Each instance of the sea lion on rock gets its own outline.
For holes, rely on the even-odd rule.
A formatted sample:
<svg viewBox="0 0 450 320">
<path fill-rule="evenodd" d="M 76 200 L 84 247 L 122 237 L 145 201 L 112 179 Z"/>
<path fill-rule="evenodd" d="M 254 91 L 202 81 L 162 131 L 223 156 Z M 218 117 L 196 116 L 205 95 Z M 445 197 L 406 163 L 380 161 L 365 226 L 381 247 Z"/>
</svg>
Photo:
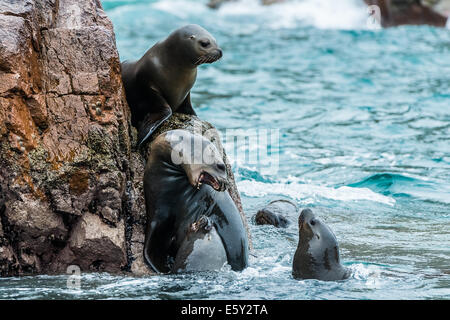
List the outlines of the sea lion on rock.
<svg viewBox="0 0 450 320">
<path fill-rule="evenodd" d="M 157 43 L 146 52 L 142 58 L 135 62 L 124 61 L 122 65 L 122 79 L 124 84 L 127 101 L 131 111 L 131 122 L 138 130 L 138 147 L 154 132 L 159 125 L 171 116 L 173 112 L 195 115 L 190 98 L 190 91 L 195 82 L 197 74 L 197 66 L 206 63 L 213 63 L 222 57 L 222 50 L 218 47 L 215 39 L 208 31 L 197 25 L 188 25 L 174 31 L 164 40 Z"/>
<path fill-rule="evenodd" d="M 299 216 L 299 239 L 298 246 L 293 259 L 293 277 L 297 279 L 315 279 L 327 281 L 334 281 L 346 279 L 350 276 L 350 271 L 341 265 L 339 254 L 339 248 L 337 240 L 330 228 L 322 221 L 316 217 L 310 209 L 304 209 Z"/>
<path fill-rule="evenodd" d="M 149 155 L 144 174 L 144 188 L 147 216 L 147 228 L 144 246 L 144 259 L 155 272 L 166 272 L 203 270 L 201 252 L 216 255 L 217 259 L 212 259 L 205 263 L 209 270 L 220 268 L 222 252 L 226 252 L 226 260 L 233 270 L 243 270 L 248 264 L 248 241 L 246 231 L 237 207 L 226 190 L 227 180 L 226 168 L 221 155 L 213 143 L 202 136 L 183 130 L 172 130 L 164 133 L 155 138 L 150 145 Z M 194 248 L 206 248 L 199 251 Z"/>
<path fill-rule="evenodd" d="M 266 206 L 258 211 L 254 218 L 256 225 L 263 225 L 268 224 L 272 225 L 276 227 L 284 228 L 288 226 L 290 222 L 288 217 L 296 216 L 298 211 L 296 204 L 288 200 L 281 199 L 279 200 L 275 200 L 271 202 Z"/>
</svg>

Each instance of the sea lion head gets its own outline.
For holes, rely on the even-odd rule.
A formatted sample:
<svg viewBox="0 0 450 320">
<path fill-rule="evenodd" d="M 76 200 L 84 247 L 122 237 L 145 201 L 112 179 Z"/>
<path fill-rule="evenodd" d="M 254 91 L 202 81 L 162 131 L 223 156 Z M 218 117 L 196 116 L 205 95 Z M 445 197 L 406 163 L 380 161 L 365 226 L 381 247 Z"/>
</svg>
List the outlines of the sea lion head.
<svg viewBox="0 0 450 320">
<path fill-rule="evenodd" d="M 206 30 L 199 25 L 191 24 L 192 25 L 187 25 L 174 31 L 168 38 L 176 38 L 178 43 L 183 43 L 183 55 L 188 57 L 189 62 L 194 66 L 197 66 L 206 63 L 212 63 L 220 59 L 223 55 L 222 51 L 218 46 L 215 38 Z"/>
<path fill-rule="evenodd" d="M 287 227 L 290 223 L 288 216 L 295 214 L 297 214 L 298 210 L 296 204 L 288 200 L 280 199 L 271 202 L 266 206 L 258 211 L 254 218 L 256 225 L 266 225 L 268 224 L 277 227 L 283 228 Z"/>
<path fill-rule="evenodd" d="M 299 217 L 299 237 L 301 242 L 309 244 L 310 249 L 321 247 L 323 251 L 328 250 L 328 258 L 331 258 L 335 263 L 340 263 L 338 242 L 334 234 L 330 228 L 320 219 L 315 216 L 313 212 L 309 209 L 303 209 Z"/>
<path fill-rule="evenodd" d="M 316 217 L 310 209 L 304 209 L 299 216 L 299 243 L 294 257 L 293 266 L 293 274 L 295 278 L 309 279 L 313 278 L 323 280 L 340 280 L 349 276 L 348 270 L 340 265 L 339 247 L 337 240 L 331 229 L 320 219 Z"/>
<path fill-rule="evenodd" d="M 185 130 L 172 130 L 165 134 L 166 141 L 170 144 L 171 154 L 171 159 L 173 163 L 180 166 L 186 174 L 190 184 L 195 188 L 199 188 L 203 184 L 209 185 L 217 191 L 225 191 L 227 186 L 227 171 L 222 156 L 213 143 L 201 135 L 192 133 Z"/>
</svg>

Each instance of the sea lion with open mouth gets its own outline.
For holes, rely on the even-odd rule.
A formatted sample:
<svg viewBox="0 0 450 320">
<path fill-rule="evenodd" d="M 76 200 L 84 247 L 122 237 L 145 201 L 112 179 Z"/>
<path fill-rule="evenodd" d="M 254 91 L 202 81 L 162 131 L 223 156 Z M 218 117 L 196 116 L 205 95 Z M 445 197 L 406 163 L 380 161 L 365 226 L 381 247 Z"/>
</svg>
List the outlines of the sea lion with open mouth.
<svg viewBox="0 0 450 320">
<path fill-rule="evenodd" d="M 158 136 L 150 144 L 149 156 L 144 173 L 144 188 L 147 216 L 147 227 L 144 248 L 144 260 L 156 272 L 170 272 L 216 270 L 223 266 L 225 252 L 226 261 L 233 270 L 242 270 L 248 265 L 248 241 L 246 231 L 238 210 L 227 190 L 227 172 L 220 153 L 212 143 L 202 136 L 185 130 L 171 130 Z"/>
</svg>

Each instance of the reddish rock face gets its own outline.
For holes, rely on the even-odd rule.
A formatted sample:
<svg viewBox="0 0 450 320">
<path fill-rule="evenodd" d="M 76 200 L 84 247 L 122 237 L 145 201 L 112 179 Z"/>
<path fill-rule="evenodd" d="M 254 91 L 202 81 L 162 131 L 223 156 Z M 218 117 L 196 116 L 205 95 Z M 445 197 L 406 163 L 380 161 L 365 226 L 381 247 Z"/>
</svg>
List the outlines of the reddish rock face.
<svg viewBox="0 0 450 320">
<path fill-rule="evenodd" d="M 112 25 L 102 9 L 99 1 L 41 0 L 0 3 L 0 187 L 1 193 L 0 274 L 5 275 L 28 273 L 64 272 L 70 264 L 78 264 L 85 270 L 99 270 L 113 272 L 130 269 L 132 261 L 126 240 L 125 216 L 126 181 L 137 174 L 132 171 L 129 162 L 131 151 L 129 116 L 120 76 L 120 63 Z"/>
<path fill-rule="evenodd" d="M 130 126 L 130 116 L 121 79 L 120 65 L 112 24 L 105 14 L 99 0 L 25 0 L 0 2 L 0 276 L 40 273 L 65 273 L 69 265 L 78 265 L 82 271 L 129 272 L 136 274 L 150 274 L 149 268 L 144 264 L 142 256 L 146 219 L 142 180 L 145 161 L 145 149 L 141 154 L 132 150 L 131 146 L 136 144 L 136 130 Z M 165 125 L 166 130 L 182 127 L 187 120 L 175 115 Z M 239 196 L 229 167 L 232 184 L 230 191 L 246 223 Z M 218 139 L 218 148 L 222 149 Z"/>
</svg>

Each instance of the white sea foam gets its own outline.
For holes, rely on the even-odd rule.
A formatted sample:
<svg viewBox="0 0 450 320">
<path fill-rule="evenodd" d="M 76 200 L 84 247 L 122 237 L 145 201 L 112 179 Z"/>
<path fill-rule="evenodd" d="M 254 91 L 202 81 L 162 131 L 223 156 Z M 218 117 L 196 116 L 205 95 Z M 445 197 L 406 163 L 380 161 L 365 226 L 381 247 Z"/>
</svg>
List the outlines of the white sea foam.
<svg viewBox="0 0 450 320">
<path fill-rule="evenodd" d="M 257 20 L 264 20 L 264 25 L 272 29 L 289 28 L 295 28 L 301 25 L 310 25 L 318 28 L 327 29 L 368 29 L 367 22 L 368 17 L 367 6 L 360 0 L 342 0 L 338 1 L 322 0 L 290 0 L 280 3 L 267 6 L 261 5 L 260 0 L 243 0 L 224 3 L 218 10 L 208 9 L 204 1 L 184 0 L 161 0 L 152 4 L 152 8 L 167 12 L 183 19 L 190 17 L 210 15 L 225 21 L 224 22 L 236 22 L 237 18 L 241 19 L 246 28 L 242 28 L 242 23 L 238 23 L 241 28 L 250 30 L 240 30 L 243 32 L 247 31 L 255 32 L 258 26 L 250 22 L 245 18 L 252 17 L 257 17 Z M 234 29 L 233 24 L 227 23 L 228 28 Z M 223 21 L 217 21 L 219 23 Z"/>
<path fill-rule="evenodd" d="M 264 16 L 267 20 L 267 24 L 274 29 L 281 28 L 294 28 L 301 24 L 305 24 L 314 26 L 318 28 L 331 29 L 367 29 L 366 23 L 368 16 L 364 2 L 357 0 L 342 0 L 338 1 L 322 0 L 293 0 L 267 6 L 262 6 L 259 0 L 243 0 L 236 2 L 225 3 L 219 10 L 219 14 L 223 16 L 238 15 L 246 16 L 253 15 Z"/>
<path fill-rule="evenodd" d="M 267 183 L 256 181 L 244 180 L 237 183 L 238 189 L 247 196 L 252 197 L 262 197 L 273 194 L 281 194 L 305 203 L 312 203 L 319 198 L 324 198 L 341 201 L 351 201 L 364 200 L 377 202 L 392 206 L 397 202 L 393 198 L 376 193 L 367 188 L 356 188 L 345 186 L 337 188 L 308 184 L 304 184 L 299 182 L 287 183 Z"/>
<path fill-rule="evenodd" d="M 348 268 L 351 270 L 352 274 L 355 279 L 365 281 L 365 285 L 370 289 L 379 289 L 382 285 L 383 278 L 381 276 L 381 272 L 382 270 L 380 266 L 372 265 L 367 265 L 360 263 L 353 264 Z"/>
<path fill-rule="evenodd" d="M 163 0 L 153 3 L 152 7 L 161 11 L 164 11 L 183 19 L 190 17 L 192 14 L 207 13 L 208 9 L 205 4 L 199 1 L 175 0 Z"/>
</svg>

